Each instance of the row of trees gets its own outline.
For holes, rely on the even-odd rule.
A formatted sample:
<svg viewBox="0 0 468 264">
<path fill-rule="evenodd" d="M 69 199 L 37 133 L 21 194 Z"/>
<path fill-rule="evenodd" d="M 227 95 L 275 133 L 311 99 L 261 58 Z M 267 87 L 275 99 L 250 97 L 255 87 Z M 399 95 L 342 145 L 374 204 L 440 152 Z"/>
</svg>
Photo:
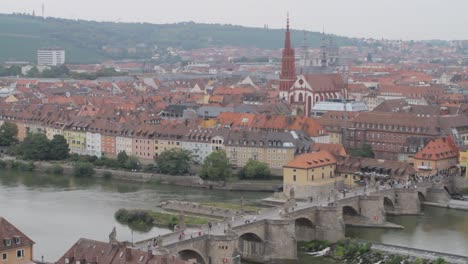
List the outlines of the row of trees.
<svg viewBox="0 0 468 264">
<path fill-rule="evenodd" d="M 28 134 L 24 140 L 19 144 L 15 146 L 12 150 L 16 155 L 21 157 L 26 160 L 66 160 L 69 156 L 69 150 L 68 143 L 62 135 L 55 135 L 52 140 L 48 139 L 45 134 L 38 133 L 34 134 Z"/>
<path fill-rule="evenodd" d="M 64 65 L 59 65 L 61 66 L 52 67 L 49 69 L 44 69 L 41 73 L 36 66 L 32 68 L 26 73 L 26 77 L 35 78 L 70 78 L 77 79 L 94 80 L 101 77 L 105 77 L 120 76 L 127 75 L 127 73 L 118 72 L 113 68 L 108 68 L 102 69 L 92 73 L 79 73 L 71 71 Z"/>
<path fill-rule="evenodd" d="M 182 149 L 171 149 L 165 151 L 155 158 L 156 167 L 161 173 L 173 175 L 182 175 L 190 173 L 191 166 L 193 163 L 193 155 L 191 151 Z M 206 157 L 200 169 L 199 176 L 203 179 L 217 181 L 224 181 L 234 176 L 233 170 L 225 151 L 220 150 L 212 153 Z M 271 173 L 267 164 L 256 160 L 250 160 L 239 172 L 237 176 L 242 179 L 267 179 L 271 177 Z"/>
<path fill-rule="evenodd" d="M 15 123 L 5 122 L 0 127 L 0 146 L 4 147 L 8 147 L 16 143 L 17 143 L 17 139 L 18 129 Z"/>
</svg>

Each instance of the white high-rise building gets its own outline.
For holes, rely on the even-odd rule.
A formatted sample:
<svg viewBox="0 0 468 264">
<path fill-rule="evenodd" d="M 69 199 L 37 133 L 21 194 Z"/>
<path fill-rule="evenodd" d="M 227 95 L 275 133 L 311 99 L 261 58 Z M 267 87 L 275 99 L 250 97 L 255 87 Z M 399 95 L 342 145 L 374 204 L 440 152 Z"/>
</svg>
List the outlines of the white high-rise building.
<svg viewBox="0 0 468 264">
<path fill-rule="evenodd" d="M 41 49 L 37 50 L 37 61 L 38 65 L 56 66 L 61 65 L 65 63 L 65 50 L 61 49 L 53 48 L 48 48 L 46 49 Z"/>
</svg>

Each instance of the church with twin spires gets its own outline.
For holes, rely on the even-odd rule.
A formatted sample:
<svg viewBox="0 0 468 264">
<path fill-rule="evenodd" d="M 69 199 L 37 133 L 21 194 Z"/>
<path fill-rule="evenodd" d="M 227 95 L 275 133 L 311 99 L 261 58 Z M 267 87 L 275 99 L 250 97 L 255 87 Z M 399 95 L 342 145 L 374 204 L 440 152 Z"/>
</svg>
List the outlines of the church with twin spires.
<svg viewBox="0 0 468 264">
<path fill-rule="evenodd" d="M 280 91 L 279 96 L 288 101 L 291 106 L 293 115 L 310 116 L 312 109 L 316 103 L 324 101 L 328 99 L 341 99 L 345 100 L 347 97 L 347 82 L 341 74 L 333 72 L 329 67 L 327 59 L 327 55 L 323 46 L 321 52 L 322 62 L 318 69 L 314 69 L 316 73 L 303 73 L 303 69 L 298 76 L 296 70 L 296 62 L 295 51 L 291 44 L 291 38 L 290 25 L 288 16 L 285 37 L 284 49 L 282 51 L 282 63 L 279 83 Z"/>
</svg>

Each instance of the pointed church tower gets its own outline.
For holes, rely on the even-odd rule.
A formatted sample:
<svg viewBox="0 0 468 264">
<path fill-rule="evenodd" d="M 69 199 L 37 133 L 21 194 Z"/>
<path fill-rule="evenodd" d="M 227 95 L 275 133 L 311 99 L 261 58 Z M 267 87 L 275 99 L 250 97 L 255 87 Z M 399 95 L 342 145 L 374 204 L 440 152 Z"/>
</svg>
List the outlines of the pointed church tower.
<svg viewBox="0 0 468 264">
<path fill-rule="evenodd" d="M 323 29 L 322 34 L 322 40 L 320 48 L 320 65 L 322 68 L 326 68 L 328 65 L 327 47 L 326 43 L 326 39 L 325 34 Z"/>
<path fill-rule="evenodd" d="M 284 48 L 282 52 L 282 65 L 280 77 L 280 97 L 285 98 L 290 89 L 294 84 L 296 80 L 295 59 L 295 52 L 291 45 L 290 33 L 289 22 L 289 14 L 287 20 L 287 25 L 285 35 L 285 41 Z"/>
</svg>

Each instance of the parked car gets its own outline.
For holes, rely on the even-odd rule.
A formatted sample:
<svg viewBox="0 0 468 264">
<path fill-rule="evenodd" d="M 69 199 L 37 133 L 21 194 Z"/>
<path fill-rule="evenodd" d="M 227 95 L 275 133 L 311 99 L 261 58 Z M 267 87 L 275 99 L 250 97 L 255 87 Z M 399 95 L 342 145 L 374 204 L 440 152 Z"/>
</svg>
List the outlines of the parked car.
<svg viewBox="0 0 468 264">
<path fill-rule="evenodd" d="M 451 197 L 451 199 L 458 200 L 464 200 L 464 198 L 463 194 L 459 193 L 455 193 L 457 194 L 452 194 Z"/>
</svg>

